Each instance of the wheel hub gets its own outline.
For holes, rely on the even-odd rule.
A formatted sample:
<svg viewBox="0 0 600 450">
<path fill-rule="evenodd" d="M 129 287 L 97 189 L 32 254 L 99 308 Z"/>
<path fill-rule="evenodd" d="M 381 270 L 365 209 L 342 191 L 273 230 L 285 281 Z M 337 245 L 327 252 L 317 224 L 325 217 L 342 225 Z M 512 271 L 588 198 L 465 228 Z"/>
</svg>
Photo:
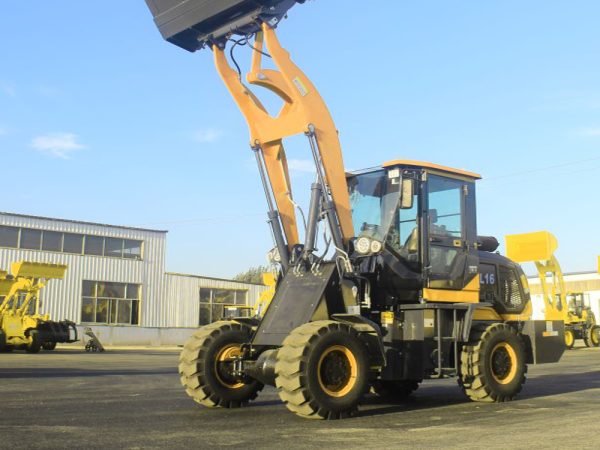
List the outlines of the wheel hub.
<svg viewBox="0 0 600 450">
<path fill-rule="evenodd" d="M 508 384 L 514 379 L 517 369 L 517 360 L 516 353 L 512 346 L 505 342 L 503 342 L 496 345 L 493 350 L 490 357 L 490 364 L 492 375 L 495 381 L 501 384 Z"/>
<path fill-rule="evenodd" d="M 215 374 L 219 382 L 228 388 L 235 389 L 242 387 L 244 384 L 234 373 L 234 365 L 236 360 L 241 354 L 241 349 L 239 344 L 231 344 L 222 348 L 218 353 L 215 359 Z"/>
<path fill-rule="evenodd" d="M 355 384 L 357 376 L 357 364 L 356 359 L 352 353 L 346 346 L 336 345 L 330 347 L 324 351 L 320 358 L 318 365 L 318 378 L 321 388 L 329 395 L 335 397 L 342 397 L 352 390 Z"/>
</svg>

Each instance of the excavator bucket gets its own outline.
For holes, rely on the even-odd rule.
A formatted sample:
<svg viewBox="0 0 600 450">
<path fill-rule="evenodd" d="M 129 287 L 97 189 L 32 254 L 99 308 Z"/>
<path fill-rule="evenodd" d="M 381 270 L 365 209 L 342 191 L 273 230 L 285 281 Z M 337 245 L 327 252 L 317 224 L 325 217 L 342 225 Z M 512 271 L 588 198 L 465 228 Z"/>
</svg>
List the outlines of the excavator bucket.
<svg viewBox="0 0 600 450">
<path fill-rule="evenodd" d="M 146 0 L 155 22 L 162 36 L 168 41 L 191 52 L 195 51 L 213 43 L 222 45 L 231 34 L 246 35 L 254 33 L 260 30 L 260 26 L 264 21 L 274 28 L 285 15 L 289 9 L 297 3 L 304 3 L 305 0 Z"/>
<path fill-rule="evenodd" d="M 42 263 L 23 261 L 22 261 L 11 264 L 11 272 L 14 277 L 42 278 L 47 279 L 63 279 L 67 266 L 58 264 Z"/>
<path fill-rule="evenodd" d="M 509 258 L 516 262 L 545 261 L 552 259 L 554 253 L 558 247 L 558 243 L 556 237 L 549 232 L 545 231 L 526 233 L 522 234 L 508 235 L 505 237 L 506 245 L 506 253 Z"/>
</svg>

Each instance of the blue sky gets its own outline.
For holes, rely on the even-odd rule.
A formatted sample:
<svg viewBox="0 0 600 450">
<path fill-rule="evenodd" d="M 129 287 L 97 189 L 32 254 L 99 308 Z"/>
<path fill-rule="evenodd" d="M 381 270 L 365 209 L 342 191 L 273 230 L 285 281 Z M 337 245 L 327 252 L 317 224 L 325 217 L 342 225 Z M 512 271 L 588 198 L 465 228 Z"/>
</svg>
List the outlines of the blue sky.
<svg viewBox="0 0 600 450">
<path fill-rule="evenodd" d="M 590 1 L 379 1 L 355 11 L 348 0 L 317 0 L 295 7 L 279 30 L 280 40 L 321 91 L 330 108 L 340 132 L 346 166 L 353 170 L 400 158 L 426 160 L 479 172 L 485 177 L 478 186 L 479 234 L 502 235 L 544 229 L 554 232 L 560 242 L 558 256 L 565 271 L 595 270 L 595 256 L 600 253 L 598 186 L 600 160 L 600 2 Z M 3 2 L 0 18 L 0 148 L 4 178 L 1 211 L 168 229 L 168 270 L 226 277 L 263 262 L 271 243 L 265 220 L 265 203 L 248 144 L 247 126 L 215 72 L 209 50 L 191 54 L 161 40 L 143 0 L 67 1 L 69 0 Z M 306 191 L 313 175 L 305 169 L 309 154 L 302 137 L 292 139 L 288 150 L 295 167 L 293 177 L 300 192 Z M 248 50 L 241 49 L 239 58 L 245 62 Z"/>
</svg>

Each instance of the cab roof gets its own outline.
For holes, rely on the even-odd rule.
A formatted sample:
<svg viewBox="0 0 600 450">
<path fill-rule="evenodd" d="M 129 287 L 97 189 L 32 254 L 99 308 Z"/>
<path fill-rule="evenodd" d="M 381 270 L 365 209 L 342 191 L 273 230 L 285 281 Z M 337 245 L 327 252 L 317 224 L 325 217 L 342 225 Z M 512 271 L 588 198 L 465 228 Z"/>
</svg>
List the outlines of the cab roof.
<svg viewBox="0 0 600 450">
<path fill-rule="evenodd" d="M 415 168 L 432 169 L 438 171 L 461 176 L 470 178 L 475 179 L 482 179 L 481 175 L 476 173 L 460 169 L 453 168 L 433 163 L 420 161 L 399 159 L 386 162 L 381 167 L 387 168 L 397 166 L 410 167 Z"/>
</svg>

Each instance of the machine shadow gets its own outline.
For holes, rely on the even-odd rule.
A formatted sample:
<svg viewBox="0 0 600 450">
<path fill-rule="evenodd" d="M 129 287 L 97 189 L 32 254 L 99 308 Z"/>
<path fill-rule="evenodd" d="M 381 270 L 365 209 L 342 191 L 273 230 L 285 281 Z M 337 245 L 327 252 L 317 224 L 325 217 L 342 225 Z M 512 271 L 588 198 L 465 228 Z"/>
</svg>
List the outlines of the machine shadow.
<svg viewBox="0 0 600 450">
<path fill-rule="evenodd" d="M 446 386 L 430 386 L 405 400 L 392 403 L 388 400 L 372 395 L 367 396 L 362 403 L 363 407 L 374 407 L 376 408 L 362 409 L 357 417 L 366 417 L 437 408 L 456 405 L 471 402 L 462 393 L 458 387 Z M 520 401 L 565 394 L 600 388 L 600 370 L 590 372 L 541 375 L 528 379 L 521 392 L 515 401 L 518 405 Z M 494 403 L 480 403 L 480 405 L 494 405 Z"/>
</svg>

